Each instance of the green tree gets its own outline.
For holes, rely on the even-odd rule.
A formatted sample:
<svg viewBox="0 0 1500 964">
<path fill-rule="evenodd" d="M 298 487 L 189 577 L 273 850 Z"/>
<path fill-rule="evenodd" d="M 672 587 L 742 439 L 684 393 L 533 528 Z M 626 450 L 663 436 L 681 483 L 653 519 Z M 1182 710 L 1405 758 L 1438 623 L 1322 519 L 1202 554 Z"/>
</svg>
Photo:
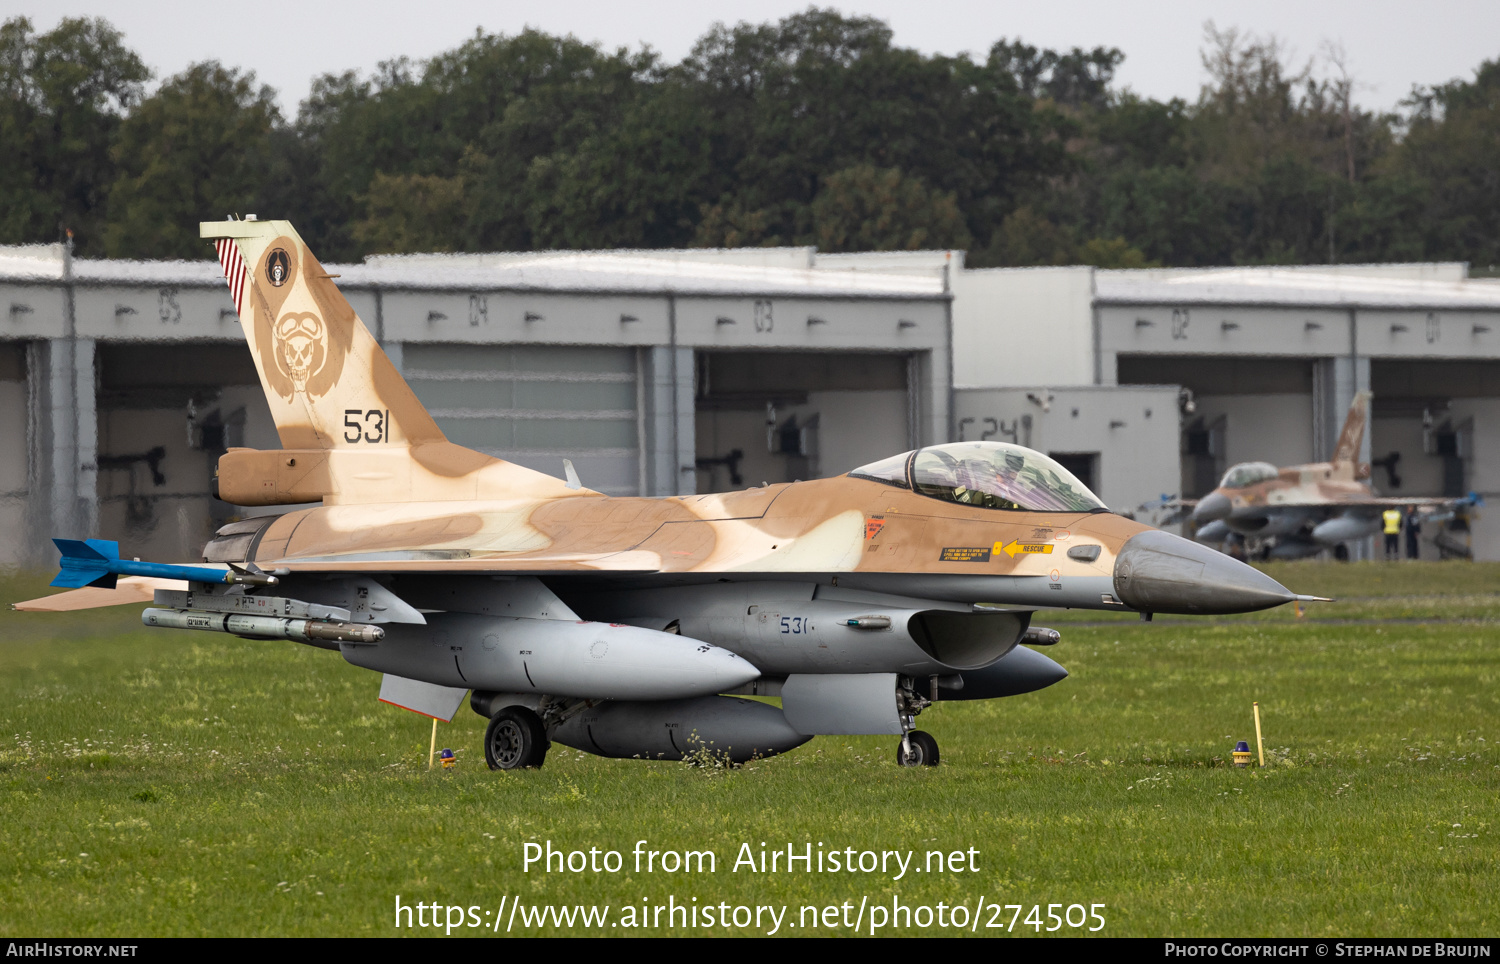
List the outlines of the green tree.
<svg viewBox="0 0 1500 964">
<path fill-rule="evenodd" d="M 604 124 L 575 147 L 533 159 L 526 178 L 527 227 L 535 246 L 566 248 L 633 248 L 682 247 L 691 242 L 700 207 L 700 187 L 711 172 L 711 144 L 700 117 L 678 78 L 669 76 L 642 90 L 617 121 Z"/>
<path fill-rule="evenodd" d="M 280 118 L 272 89 L 255 84 L 254 75 L 209 62 L 197 64 L 168 80 L 155 94 L 143 101 L 122 125 L 113 155 L 121 170 L 109 196 L 110 214 L 104 241 L 110 257 L 199 259 L 209 252 L 197 234 L 198 221 L 254 211 L 270 169 L 270 137 Z"/>
<path fill-rule="evenodd" d="M 462 221 L 464 214 L 464 186 L 462 177 L 447 178 L 419 175 L 388 175 L 376 171 L 365 199 L 367 216 L 355 225 L 353 232 L 362 249 L 370 253 L 444 252 L 455 250 L 455 233 L 452 227 Z"/>
<path fill-rule="evenodd" d="M 1383 173 L 1383 201 L 1401 197 L 1421 238 L 1424 257 L 1465 260 L 1484 265 L 1500 264 L 1500 59 L 1483 62 L 1472 81 L 1457 80 L 1429 89 L 1418 89 L 1408 104 L 1411 110 L 1408 133 Z"/>
<path fill-rule="evenodd" d="M 711 133 L 712 165 L 703 185 L 704 236 L 728 238 L 731 234 L 785 242 L 810 231 L 812 205 L 827 175 L 865 165 L 879 169 L 897 169 L 939 193 L 952 195 L 971 235 L 987 238 L 1014 207 L 1018 196 L 1070 167 L 1060 134 L 1067 124 L 1056 110 L 1038 109 L 1003 63 L 995 59 L 979 65 L 966 57 L 931 57 L 893 46 L 890 28 L 875 19 L 844 17 L 833 11 L 811 9 L 773 24 L 717 26 L 701 39 L 679 69 L 699 98 L 699 116 Z"/>
<path fill-rule="evenodd" d="M 0 28 L 0 142 L 6 146 L 0 154 L 0 243 L 56 242 L 71 230 L 81 255 L 101 254 L 106 195 L 115 171 L 109 148 L 125 112 L 138 102 L 149 72 L 136 54 L 124 46 L 122 35 L 102 19 L 64 18 L 54 30 L 37 36 L 26 17 L 8 19 Z"/>
<path fill-rule="evenodd" d="M 515 36 L 477 34 L 462 45 L 419 65 L 403 59 L 382 64 L 376 76 L 366 81 L 351 73 L 320 78 L 298 115 L 298 133 L 316 146 L 320 160 L 314 175 L 325 193 L 318 206 L 357 221 L 378 171 L 390 177 L 462 177 L 465 193 L 464 216 L 450 223 L 444 247 L 457 250 L 523 250 L 572 238 L 586 244 L 592 237 L 586 221 L 612 209 L 599 195 L 598 182 L 620 160 L 612 155 L 611 130 L 634 107 L 655 68 L 655 54 L 620 50 L 611 54 L 570 37 L 560 38 L 529 30 Z M 352 234 L 331 238 L 342 257 L 364 250 Z M 637 174 L 651 170 L 651 151 L 637 154 L 642 167 L 614 173 Z M 337 233 L 337 218 L 330 218 L 328 230 Z M 533 225 L 545 236 L 533 237 Z"/>
<path fill-rule="evenodd" d="M 1059 265 L 1074 263 L 1077 244 L 1072 227 L 1056 223 L 1029 205 L 1023 204 L 1007 216 L 992 236 L 986 248 L 972 253 L 969 260 L 977 266 L 992 267 Z"/>
<path fill-rule="evenodd" d="M 810 240 L 823 252 L 915 250 L 927 248 L 967 248 L 972 241 L 952 194 L 934 193 L 918 178 L 904 176 L 898 168 L 879 169 L 865 163 L 827 176 L 811 206 L 812 228 Z"/>
</svg>

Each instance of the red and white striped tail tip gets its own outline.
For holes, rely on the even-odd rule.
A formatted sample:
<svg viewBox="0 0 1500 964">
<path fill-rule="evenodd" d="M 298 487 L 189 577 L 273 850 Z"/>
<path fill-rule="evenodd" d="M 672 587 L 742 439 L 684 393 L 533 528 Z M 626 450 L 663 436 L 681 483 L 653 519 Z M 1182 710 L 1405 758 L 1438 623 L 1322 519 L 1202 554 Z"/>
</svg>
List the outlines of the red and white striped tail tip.
<svg viewBox="0 0 1500 964">
<path fill-rule="evenodd" d="M 216 241 L 217 252 L 237 313 L 243 315 L 243 300 L 247 275 L 247 270 L 245 262 L 239 251 L 237 243 L 234 239 L 221 238 Z"/>
</svg>

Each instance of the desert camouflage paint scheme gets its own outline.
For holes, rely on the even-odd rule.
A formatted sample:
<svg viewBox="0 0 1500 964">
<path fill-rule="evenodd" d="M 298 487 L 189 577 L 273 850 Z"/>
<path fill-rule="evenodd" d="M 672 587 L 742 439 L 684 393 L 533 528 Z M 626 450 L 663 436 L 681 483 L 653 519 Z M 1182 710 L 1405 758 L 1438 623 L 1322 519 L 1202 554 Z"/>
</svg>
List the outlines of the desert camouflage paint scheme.
<svg viewBox="0 0 1500 964">
<path fill-rule="evenodd" d="M 1332 549 L 1345 555 L 1344 543 L 1375 534 L 1380 528 L 1380 513 L 1389 508 L 1413 509 L 1433 516 L 1473 504 L 1473 499 L 1377 496 L 1370 483 L 1371 466 L 1357 459 L 1369 416 L 1370 392 L 1355 393 L 1331 461 L 1278 468 L 1266 462 L 1242 463 L 1229 468 L 1217 489 L 1190 505 L 1197 541 L 1218 544 L 1233 536 L 1254 541 L 1256 553 L 1269 558 L 1297 558 Z"/>
<path fill-rule="evenodd" d="M 1067 676 L 1061 665 L 1018 643 L 1056 643 L 1057 633 L 1030 626 L 1033 611 L 1044 606 L 1193 614 L 1250 611 L 1292 601 L 1293 595 L 1269 578 L 1225 556 L 1110 512 L 1082 484 L 1041 453 L 993 442 L 942 444 L 878 462 L 845 476 L 716 494 L 661 498 L 612 497 L 449 443 L 320 265 L 287 221 L 231 221 L 201 225 L 215 243 L 283 445 L 279 451 L 230 450 L 218 463 L 218 496 L 241 506 L 321 505 L 230 524 L 205 548 L 205 559 L 276 584 L 229 588 L 125 578 L 117 589 L 85 588 L 29 604 L 50 609 L 155 599 L 142 618 L 150 625 L 295 639 L 338 651 L 351 663 L 383 672 L 382 700 L 438 718 L 450 719 L 465 695 L 490 724 L 484 749 L 496 769 L 540 765 L 551 739 L 603 755 L 681 759 L 689 732 L 735 761 L 788 750 L 819 733 L 900 733 L 899 763 L 936 764 L 937 743 L 912 725 L 916 715 L 936 700 L 1002 697 L 1035 690 Z M 720 694 L 780 695 L 782 707 Z"/>
</svg>

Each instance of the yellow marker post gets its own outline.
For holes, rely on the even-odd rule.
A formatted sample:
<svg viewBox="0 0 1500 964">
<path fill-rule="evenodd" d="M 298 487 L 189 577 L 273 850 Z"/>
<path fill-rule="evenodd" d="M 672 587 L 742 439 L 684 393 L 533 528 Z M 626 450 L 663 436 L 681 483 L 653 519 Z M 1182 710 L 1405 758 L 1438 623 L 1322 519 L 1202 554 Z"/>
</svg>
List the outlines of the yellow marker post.
<svg viewBox="0 0 1500 964">
<path fill-rule="evenodd" d="M 1263 769 L 1265 765 L 1259 706 L 1258 701 L 1254 701 L 1253 705 L 1257 742 L 1257 746 L 1259 757 L 1259 764 Z"/>
<path fill-rule="evenodd" d="M 433 761 L 435 753 L 435 745 L 438 719 L 434 716 L 432 724 L 431 742 L 429 752 L 429 758 L 428 767 L 430 771 L 433 767 Z"/>
</svg>

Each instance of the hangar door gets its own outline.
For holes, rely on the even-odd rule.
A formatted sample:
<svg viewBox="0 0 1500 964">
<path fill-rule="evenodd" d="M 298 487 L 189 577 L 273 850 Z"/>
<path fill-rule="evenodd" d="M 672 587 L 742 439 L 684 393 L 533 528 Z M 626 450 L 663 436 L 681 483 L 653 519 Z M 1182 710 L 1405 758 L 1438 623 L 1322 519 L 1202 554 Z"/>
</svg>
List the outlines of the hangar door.
<svg viewBox="0 0 1500 964">
<path fill-rule="evenodd" d="M 118 541 L 127 555 L 170 560 L 196 559 L 215 528 L 244 516 L 245 510 L 212 497 L 212 481 L 217 460 L 229 447 L 278 448 L 280 443 L 250 353 L 239 343 L 159 344 L 131 343 L 100 343 L 97 353 L 97 480 L 99 536 Z"/>
<path fill-rule="evenodd" d="M 14 536 L 0 545 L 0 566 L 16 565 L 24 561 L 26 542 L 18 536 L 26 531 L 29 485 L 28 471 L 31 455 L 29 451 L 27 371 L 25 344 L 18 342 L 0 343 L 0 451 L 6 454 L 0 461 L 0 528 Z"/>
<path fill-rule="evenodd" d="M 694 371 L 697 487 L 698 492 L 718 492 L 756 485 L 833 476 L 914 447 L 917 434 L 913 393 L 917 381 L 915 356 L 896 353 L 699 351 Z"/>
<path fill-rule="evenodd" d="M 1181 463 L 1180 491 L 1184 497 L 1198 497 L 1214 489 L 1229 466 L 1246 461 L 1267 461 L 1279 466 L 1315 462 L 1313 420 L 1313 363 L 1309 359 L 1220 356 L 1160 356 L 1120 354 L 1116 377 L 1120 385 L 1177 385 L 1187 390 L 1182 406 Z"/>
<path fill-rule="evenodd" d="M 563 458 L 571 458 L 585 486 L 612 495 L 634 495 L 640 492 L 639 366 L 636 348 L 515 345 L 406 344 L 403 351 L 402 374 L 448 438 L 455 443 L 561 478 L 564 474 Z"/>
<path fill-rule="evenodd" d="M 1500 412 L 1500 384 L 1495 363 L 1486 361 L 1378 359 L 1371 362 L 1371 388 L 1374 393 L 1371 428 L 1371 450 L 1375 484 L 1383 493 L 1394 496 L 1462 496 L 1472 491 L 1491 492 L 1496 486 L 1499 462 L 1490 451 L 1496 417 Z"/>
</svg>

